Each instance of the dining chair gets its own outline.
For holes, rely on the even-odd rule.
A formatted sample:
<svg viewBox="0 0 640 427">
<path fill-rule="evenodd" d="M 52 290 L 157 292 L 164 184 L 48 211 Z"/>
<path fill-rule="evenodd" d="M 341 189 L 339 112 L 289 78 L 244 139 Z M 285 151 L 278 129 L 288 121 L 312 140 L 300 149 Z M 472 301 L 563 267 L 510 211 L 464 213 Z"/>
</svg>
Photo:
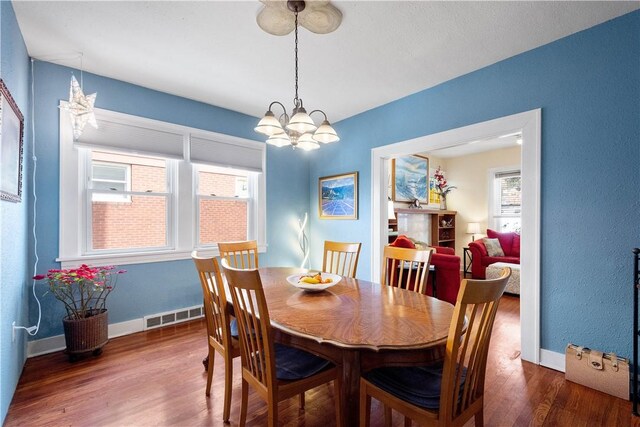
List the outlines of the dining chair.
<svg viewBox="0 0 640 427">
<path fill-rule="evenodd" d="M 361 243 L 352 243 L 329 241 L 325 241 L 324 246 L 323 267 L 322 271 L 339 275 L 351 278 L 355 278 L 361 246 Z"/>
<path fill-rule="evenodd" d="M 215 354 L 217 352 L 223 357 L 225 365 L 225 387 L 223 413 L 223 419 L 224 423 L 229 422 L 233 374 L 233 359 L 241 355 L 239 341 L 232 336 L 238 333 L 232 331 L 230 315 L 220 269 L 215 258 L 204 257 L 193 251 L 191 255 L 199 275 L 204 297 L 205 318 L 207 326 L 208 343 L 206 396 L 210 395 L 213 374 Z"/>
<path fill-rule="evenodd" d="M 239 328 L 242 368 L 242 396 L 240 426 L 244 426 L 246 422 L 248 398 L 248 387 L 251 386 L 268 405 L 268 423 L 269 427 L 278 425 L 278 402 L 300 394 L 300 403 L 303 408 L 305 391 L 334 380 L 335 405 L 337 425 L 341 426 L 339 367 L 320 357 L 305 351 L 275 343 L 266 300 L 258 269 L 244 270 L 230 267 L 226 259 L 222 259 L 222 266 L 227 282 Z"/>
<path fill-rule="evenodd" d="M 487 358 L 491 333 L 499 302 L 511 274 L 511 269 L 506 267 L 498 279 L 488 280 L 463 279 L 461 284 L 449 330 L 444 362 L 436 365 L 417 367 L 385 367 L 372 370 L 362 376 L 360 382 L 360 427 L 369 426 L 371 397 L 377 399 L 387 407 L 394 409 L 405 415 L 405 426 L 411 425 L 411 420 L 415 420 L 422 425 L 437 426 L 462 426 L 474 416 L 476 427 L 483 426 L 483 396 Z"/>
<path fill-rule="evenodd" d="M 243 241 L 218 243 L 219 250 L 221 259 L 226 259 L 231 267 L 246 269 L 258 268 L 258 252 L 257 241 L 252 240 L 250 241 Z"/>
<path fill-rule="evenodd" d="M 381 284 L 391 286 L 396 286 L 424 294 L 426 290 L 426 285 L 429 272 L 429 266 L 431 257 L 434 251 L 433 248 L 422 250 L 388 246 L 384 246 L 383 257 Z"/>
</svg>

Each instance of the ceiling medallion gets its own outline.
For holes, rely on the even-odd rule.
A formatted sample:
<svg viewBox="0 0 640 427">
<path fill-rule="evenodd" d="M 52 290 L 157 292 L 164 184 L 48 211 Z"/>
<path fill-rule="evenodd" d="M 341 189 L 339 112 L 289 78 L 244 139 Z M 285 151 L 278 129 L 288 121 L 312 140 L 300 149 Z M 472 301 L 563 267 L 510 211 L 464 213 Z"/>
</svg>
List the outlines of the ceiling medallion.
<svg viewBox="0 0 640 427">
<path fill-rule="evenodd" d="M 342 22 L 342 13 L 327 0 L 307 1 L 306 8 L 303 4 L 299 11 L 299 25 L 314 33 L 321 34 L 327 34 L 336 30 Z M 261 29 L 270 34 L 281 36 L 291 33 L 294 29 L 295 25 L 294 18 L 287 2 L 280 0 L 261 0 L 264 6 L 257 16 L 256 20 Z"/>
<path fill-rule="evenodd" d="M 293 14 L 293 29 L 295 33 L 295 47 L 294 51 L 295 63 L 295 90 L 294 107 L 290 117 L 287 113 L 286 109 L 282 103 L 275 101 L 270 104 L 268 110 L 255 128 L 255 131 L 269 136 L 266 143 L 280 147 L 289 146 L 306 150 L 314 150 L 320 148 L 319 142 L 328 143 L 339 141 L 339 137 L 329 122 L 325 113 L 321 110 L 314 110 L 307 114 L 302 100 L 298 95 L 298 34 L 299 16 L 305 9 L 305 1 L 288 0 L 286 5 Z M 310 116 L 315 113 L 321 113 L 325 120 L 317 127 Z M 272 110 L 273 105 L 278 105 L 282 108 L 283 112 L 277 119 Z M 280 1 L 272 1 L 262 0 L 268 6 L 273 3 L 285 3 Z M 324 3 L 329 2 L 312 2 L 309 4 Z M 259 25 L 264 29 L 260 22 L 260 14 L 258 20 Z M 261 14 L 269 9 L 265 7 Z M 329 6 L 335 9 L 332 5 L 324 4 Z"/>
</svg>

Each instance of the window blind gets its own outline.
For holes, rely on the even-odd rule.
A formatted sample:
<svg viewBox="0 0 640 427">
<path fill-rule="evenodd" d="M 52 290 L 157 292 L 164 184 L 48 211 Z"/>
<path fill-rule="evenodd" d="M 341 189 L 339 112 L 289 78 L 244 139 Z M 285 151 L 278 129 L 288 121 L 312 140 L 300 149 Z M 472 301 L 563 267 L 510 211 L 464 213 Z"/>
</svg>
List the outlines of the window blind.
<svg viewBox="0 0 640 427">
<path fill-rule="evenodd" d="M 183 158 L 183 142 L 184 138 L 182 134 L 126 124 L 105 120 L 98 120 L 98 130 L 89 125 L 85 127 L 82 134 L 73 145 L 130 153 L 181 159 Z"/>
<path fill-rule="evenodd" d="M 255 172 L 263 172 L 264 144 L 256 142 L 255 145 L 251 144 L 236 144 L 232 142 L 225 142 L 217 141 L 200 137 L 191 136 L 190 143 L 191 162 L 217 166 L 228 167 Z"/>
</svg>

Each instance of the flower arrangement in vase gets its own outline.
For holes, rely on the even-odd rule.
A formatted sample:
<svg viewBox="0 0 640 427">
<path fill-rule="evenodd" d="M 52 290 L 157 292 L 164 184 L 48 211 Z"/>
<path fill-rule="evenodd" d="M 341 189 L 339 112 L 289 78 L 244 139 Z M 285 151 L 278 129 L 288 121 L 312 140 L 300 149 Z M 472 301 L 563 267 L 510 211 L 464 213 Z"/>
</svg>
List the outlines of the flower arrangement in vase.
<svg viewBox="0 0 640 427">
<path fill-rule="evenodd" d="M 109 266 L 91 267 L 84 264 L 77 268 L 71 269 L 51 269 L 44 275 L 37 275 L 32 278 L 36 280 L 47 280 L 50 293 L 64 304 L 67 314 L 63 321 L 67 351 L 73 361 L 76 354 L 91 351 L 98 355 L 108 340 L 108 326 L 106 302 L 108 296 L 115 288 L 118 275 L 127 272 L 123 270 L 117 270 L 115 266 Z"/>
<path fill-rule="evenodd" d="M 434 174 L 435 184 L 435 188 L 440 197 L 440 209 L 447 210 L 446 201 L 446 197 L 452 190 L 458 187 L 449 185 L 440 166 L 439 165 Z"/>
</svg>

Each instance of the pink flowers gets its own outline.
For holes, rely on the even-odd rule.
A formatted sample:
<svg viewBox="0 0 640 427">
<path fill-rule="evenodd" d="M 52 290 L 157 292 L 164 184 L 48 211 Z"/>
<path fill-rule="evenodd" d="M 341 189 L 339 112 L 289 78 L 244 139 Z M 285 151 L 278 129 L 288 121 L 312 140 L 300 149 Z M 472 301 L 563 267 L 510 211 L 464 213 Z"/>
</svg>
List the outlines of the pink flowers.
<svg viewBox="0 0 640 427">
<path fill-rule="evenodd" d="M 40 280 L 47 279 L 50 291 L 56 298 L 64 303 L 69 318 L 79 319 L 89 317 L 100 312 L 105 309 L 106 298 L 115 287 L 117 275 L 125 273 L 126 270 L 115 270 L 116 266 L 109 266 L 91 267 L 83 263 L 80 267 L 73 269 L 50 269 L 46 275 L 40 274 L 34 276 L 33 280 Z"/>
<path fill-rule="evenodd" d="M 441 197 L 445 197 L 450 192 L 458 187 L 448 185 L 448 183 L 444 175 L 444 174 L 439 165 L 434 174 L 434 177 L 436 181 L 436 188 Z"/>
</svg>

